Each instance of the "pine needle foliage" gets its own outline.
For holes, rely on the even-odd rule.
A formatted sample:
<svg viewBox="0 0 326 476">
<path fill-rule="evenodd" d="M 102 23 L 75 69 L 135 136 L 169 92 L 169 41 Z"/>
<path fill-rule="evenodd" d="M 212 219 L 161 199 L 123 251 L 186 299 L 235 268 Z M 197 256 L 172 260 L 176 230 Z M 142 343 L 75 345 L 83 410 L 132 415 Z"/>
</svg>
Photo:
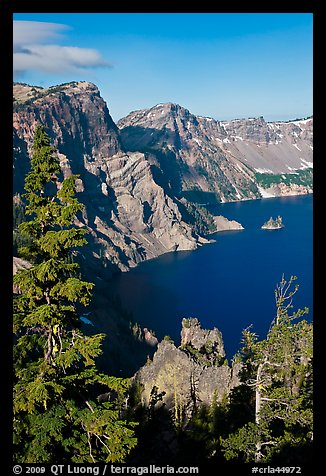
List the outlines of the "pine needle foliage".
<svg viewBox="0 0 326 476">
<path fill-rule="evenodd" d="M 22 221 L 19 227 L 20 233 L 28 238 L 25 245 L 19 249 L 20 255 L 34 264 L 31 268 L 18 271 L 14 278 L 14 284 L 21 292 L 14 297 L 14 385 L 13 399 L 15 460 L 24 463 L 65 462 L 123 462 L 130 451 L 136 444 L 133 428 L 134 424 L 124 419 L 120 403 L 128 386 L 128 381 L 101 374 L 96 367 L 95 360 L 102 352 L 103 334 L 87 335 L 83 333 L 79 314 L 81 306 L 86 306 L 91 302 L 93 284 L 79 279 L 79 266 L 72 258 L 72 251 L 86 244 L 85 230 L 73 225 L 75 216 L 83 207 L 75 196 L 76 175 L 72 175 L 60 182 L 60 163 L 43 126 L 37 126 L 34 138 L 30 172 L 26 177 L 24 198 L 27 203 L 25 213 L 30 216 L 30 221 Z M 108 402 L 98 398 L 99 393 L 106 393 L 112 396 Z"/>
<path fill-rule="evenodd" d="M 265 340 L 258 340 L 257 335 L 248 328 L 243 331 L 243 346 L 240 353 L 242 364 L 241 378 L 243 387 L 250 389 L 252 396 L 252 419 L 227 438 L 221 438 L 221 444 L 226 459 L 248 462 L 278 462 L 300 464 L 299 456 L 303 460 L 311 457 L 313 434 L 313 324 L 302 318 L 308 311 L 307 307 L 293 312 L 293 298 L 299 287 L 295 282 L 297 277 L 292 275 L 288 281 L 283 276 L 275 291 L 276 314 Z"/>
</svg>

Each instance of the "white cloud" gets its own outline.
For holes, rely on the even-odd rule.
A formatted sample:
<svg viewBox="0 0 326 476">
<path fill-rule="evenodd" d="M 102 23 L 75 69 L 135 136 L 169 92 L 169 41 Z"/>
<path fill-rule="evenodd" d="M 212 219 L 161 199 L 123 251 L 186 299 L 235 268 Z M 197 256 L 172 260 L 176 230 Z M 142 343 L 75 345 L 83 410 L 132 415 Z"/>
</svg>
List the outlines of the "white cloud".
<svg viewBox="0 0 326 476">
<path fill-rule="evenodd" d="M 106 66 L 110 66 L 101 56 L 97 50 L 90 48 L 82 48 L 74 46 L 64 46 L 52 43 L 52 41 L 61 37 L 63 32 L 69 30 L 68 25 L 42 22 L 20 21 L 14 21 L 13 28 L 13 65 L 14 73 L 23 73 L 30 70 L 38 71 L 48 73 L 56 73 L 60 74 L 70 72 L 81 72 L 86 69 Z"/>
<path fill-rule="evenodd" d="M 45 41 L 52 38 L 58 38 L 62 36 L 60 31 L 66 31 L 70 29 L 67 25 L 61 24 L 44 22 L 26 21 L 13 21 L 13 39 L 14 45 L 20 45 L 37 43 Z"/>
</svg>

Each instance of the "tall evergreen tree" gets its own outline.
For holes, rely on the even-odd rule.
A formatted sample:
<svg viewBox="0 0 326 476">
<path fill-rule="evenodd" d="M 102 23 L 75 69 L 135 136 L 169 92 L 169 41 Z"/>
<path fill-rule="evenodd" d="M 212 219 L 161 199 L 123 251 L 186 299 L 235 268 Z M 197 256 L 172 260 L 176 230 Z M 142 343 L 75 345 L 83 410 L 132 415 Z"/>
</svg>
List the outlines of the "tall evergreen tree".
<svg viewBox="0 0 326 476">
<path fill-rule="evenodd" d="M 101 354 L 102 334 L 87 336 L 83 333 L 79 314 L 81 306 L 87 306 L 91 299 L 93 284 L 79 279 L 79 265 L 70 259 L 72 250 L 84 245 L 86 231 L 73 225 L 75 215 L 83 208 L 75 196 L 75 183 L 77 176 L 73 175 L 60 182 L 60 164 L 43 126 L 37 126 L 34 138 L 31 170 L 25 180 L 26 214 L 32 218 L 19 224 L 20 233 L 29 237 L 26 246 L 19 248 L 20 255 L 34 263 L 30 269 L 20 270 L 14 277 L 14 283 L 21 293 L 14 297 L 14 437 L 15 457 L 17 461 L 30 463 L 68 461 L 72 462 L 123 461 L 136 442 L 132 424 L 124 420 L 118 403 L 119 395 L 123 395 L 127 387 L 127 381 L 102 374 L 96 369 L 95 358 Z M 111 401 L 99 402 L 98 393 L 111 392 Z"/>
<path fill-rule="evenodd" d="M 256 334 L 247 328 L 243 333 L 243 347 L 241 352 L 242 364 L 242 385 L 252 389 L 253 419 L 221 442 L 226 459 L 232 459 L 249 462 L 266 462 L 280 460 L 299 464 L 299 457 L 306 458 L 311 452 L 313 430 L 312 425 L 312 400 L 313 370 L 312 351 L 313 325 L 301 317 L 308 312 L 307 308 L 291 313 L 293 297 L 299 286 L 293 284 L 297 277 L 292 276 L 288 282 L 283 276 L 275 291 L 276 307 L 276 315 L 265 340 L 258 341 Z"/>
</svg>

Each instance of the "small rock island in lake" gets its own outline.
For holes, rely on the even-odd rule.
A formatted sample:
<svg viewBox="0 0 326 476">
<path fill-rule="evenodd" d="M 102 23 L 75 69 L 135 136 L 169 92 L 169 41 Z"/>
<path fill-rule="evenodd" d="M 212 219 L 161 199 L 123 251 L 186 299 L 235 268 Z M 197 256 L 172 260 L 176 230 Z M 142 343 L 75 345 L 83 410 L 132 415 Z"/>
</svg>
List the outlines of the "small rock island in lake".
<svg viewBox="0 0 326 476">
<path fill-rule="evenodd" d="M 270 230 L 279 229 L 284 227 L 284 225 L 282 221 L 282 217 L 280 216 L 279 216 L 274 220 L 271 216 L 270 219 L 268 221 L 263 224 L 261 228 Z"/>
</svg>

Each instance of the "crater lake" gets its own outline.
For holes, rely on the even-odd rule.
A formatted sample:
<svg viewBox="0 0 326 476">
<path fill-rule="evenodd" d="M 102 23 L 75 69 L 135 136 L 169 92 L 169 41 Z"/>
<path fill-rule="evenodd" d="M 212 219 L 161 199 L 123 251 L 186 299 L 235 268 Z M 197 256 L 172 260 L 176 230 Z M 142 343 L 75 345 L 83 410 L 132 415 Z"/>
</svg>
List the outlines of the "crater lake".
<svg viewBox="0 0 326 476">
<path fill-rule="evenodd" d="M 219 232 L 209 236 L 217 242 L 203 246 L 194 251 L 180 251 L 168 253 L 160 257 L 140 264 L 129 272 L 120 274 L 110 281 L 110 293 L 120 297 L 123 307 L 131 313 L 134 321 L 154 331 L 160 341 L 167 334 L 179 345 L 182 317 L 197 317 L 203 328 L 217 327 L 222 333 L 227 357 L 230 361 L 241 346 L 242 330 L 252 325 L 252 330 L 258 334 L 259 338 L 264 338 L 275 315 L 275 300 L 274 291 L 277 283 L 281 281 L 283 273 L 286 280 L 293 274 L 298 278 L 299 289 L 294 298 L 294 309 L 308 307 L 310 312 L 305 318 L 312 320 L 313 292 L 313 195 L 305 195 L 228 203 L 210 206 L 209 210 L 216 215 L 222 215 L 231 220 L 235 220 L 243 224 L 244 230 Z M 271 217 L 276 218 L 279 214 L 282 218 L 285 226 L 278 230 L 262 230 L 261 226 Z"/>
</svg>

